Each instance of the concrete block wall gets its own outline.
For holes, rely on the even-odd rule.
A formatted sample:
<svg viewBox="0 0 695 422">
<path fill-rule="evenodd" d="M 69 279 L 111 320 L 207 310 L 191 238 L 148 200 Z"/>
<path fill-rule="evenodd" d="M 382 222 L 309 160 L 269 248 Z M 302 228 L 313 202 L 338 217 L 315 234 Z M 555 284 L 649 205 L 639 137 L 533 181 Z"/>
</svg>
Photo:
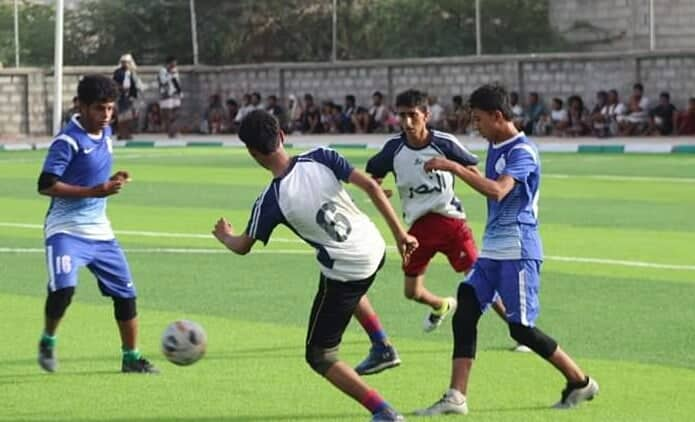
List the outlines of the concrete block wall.
<svg viewBox="0 0 695 422">
<path fill-rule="evenodd" d="M 292 93 L 300 97 L 307 93 L 312 93 L 317 101 L 332 100 L 342 104 L 345 94 L 355 95 L 359 105 L 371 105 L 371 94 L 377 90 L 383 92 L 388 102 L 392 103 L 397 93 L 409 88 L 419 88 L 439 97 L 441 105 L 450 105 L 452 95 L 468 96 L 480 84 L 498 82 L 520 93 L 523 99 L 530 91 L 537 91 L 548 105 L 552 97 L 566 98 L 575 94 L 581 95 L 588 107 L 593 106 L 596 91 L 616 88 L 624 101 L 629 96 L 633 82 L 642 81 L 648 97 L 656 100 L 659 91 L 668 90 L 676 107 L 683 108 L 689 97 L 695 96 L 695 50 L 671 50 L 657 52 L 593 53 L 491 56 L 401 60 L 390 60 L 329 63 L 282 63 L 254 65 L 210 67 L 183 66 L 179 69 L 184 96 L 181 114 L 183 121 L 193 128 L 204 111 L 210 96 L 217 93 L 223 97 L 240 99 L 243 93 L 258 91 L 264 98 L 273 93 L 283 100 Z M 0 135 L 44 135 L 51 132 L 53 92 L 53 76 L 48 70 L 35 68 L 0 69 Z M 64 110 L 69 107 L 81 75 L 92 73 L 113 74 L 113 67 L 65 67 L 63 89 Z M 142 94 L 140 104 L 144 116 L 144 105 L 158 100 L 157 67 L 141 66 L 137 71 L 146 88 Z"/>
</svg>

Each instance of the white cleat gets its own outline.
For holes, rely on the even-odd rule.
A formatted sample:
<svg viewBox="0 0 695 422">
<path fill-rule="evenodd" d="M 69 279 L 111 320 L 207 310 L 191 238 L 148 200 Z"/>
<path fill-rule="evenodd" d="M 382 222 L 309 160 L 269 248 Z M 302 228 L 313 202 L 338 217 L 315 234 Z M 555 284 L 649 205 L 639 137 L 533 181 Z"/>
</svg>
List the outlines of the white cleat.
<svg viewBox="0 0 695 422">
<path fill-rule="evenodd" d="M 533 351 L 528 347 L 522 344 L 517 344 L 516 346 L 511 349 L 511 351 L 519 353 L 529 353 Z"/>
<path fill-rule="evenodd" d="M 591 401 L 599 393 L 599 385 L 594 379 L 587 377 L 588 383 L 582 387 L 568 385 L 562 392 L 561 400 L 554 405 L 553 408 L 558 409 L 572 409 L 584 401 Z"/>
<path fill-rule="evenodd" d="M 442 398 L 431 406 L 425 409 L 416 410 L 414 414 L 418 416 L 432 416 L 450 414 L 459 414 L 464 415 L 468 414 L 468 408 L 465 396 L 457 390 L 453 389 L 449 389 L 442 397 Z"/>
<path fill-rule="evenodd" d="M 427 315 L 423 323 L 423 329 L 425 332 L 429 332 L 433 331 L 439 327 L 447 316 L 454 313 L 457 307 L 457 300 L 453 297 L 447 297 L 443 299 L 447 303 L 447 308 L 440 314 L 438 314 L 431 312 Z"/>
</svg>

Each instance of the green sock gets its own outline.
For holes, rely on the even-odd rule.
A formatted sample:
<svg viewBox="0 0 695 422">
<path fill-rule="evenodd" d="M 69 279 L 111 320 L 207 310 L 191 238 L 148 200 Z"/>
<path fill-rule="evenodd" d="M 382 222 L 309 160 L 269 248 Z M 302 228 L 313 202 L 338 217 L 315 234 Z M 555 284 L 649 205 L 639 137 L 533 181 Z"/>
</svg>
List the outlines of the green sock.
<svg viewBox="0 0 695 422">
<path fill-rule="evenodd" d="M 44 332 L 42 335 L 40 342 L 51 347 L 55 347 L 56 340 L 56 336 L 54 334 L 53 336 L 49 335 Z"/>
<path fill-rule="evenodd" d="M 141 354 L 138 349 L 128 349 L 124 347 L 122 349 L 123 356 L 123 360 L 130 362 L 135 361 L 141 358 Z"/>
</svg>

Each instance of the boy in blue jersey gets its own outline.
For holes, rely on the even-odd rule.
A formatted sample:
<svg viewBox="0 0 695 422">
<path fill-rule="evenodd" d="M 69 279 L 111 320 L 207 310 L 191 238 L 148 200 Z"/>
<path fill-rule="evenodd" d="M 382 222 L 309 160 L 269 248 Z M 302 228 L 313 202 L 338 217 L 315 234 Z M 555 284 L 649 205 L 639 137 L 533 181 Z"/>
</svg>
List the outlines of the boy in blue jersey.
<svg viewBox="0 0 695 422">
<path fill-rule="evenodd" d="M 458 291 L 459 306 L 453 317 L 454 348 L 450 388 L 438 402 L 418 414 L 431 415 L 453 413 L 464 414 L 468 412 L 466 397 L 470 371 L 475 357 L 478 319 L 498 292 L 506 307 L 510 335 L 521 344 L 525 345 L 549 362 L 563 374 L 567 383 L 555 408 L 569 409 L 586 400 L 591 400 L 598 392 L 598 384 L 584 373 L 565 351 L 560 348 L 556 341 L 537 328 L 534 324 L 539 312 L 540 269 L 543 255 L 537 217 L 541 166 L 537 148 L 524 134 L 516 129 L 512 120 L 513 116 L 506 91 L 500 86 L 485 85 L 474 91 L 469 100 L 474 122 L 480 132 L 489 142 L 485 177 L 474 168 L 466 167 L 441 157 L 433 158 L 425 164 L 425 169 L 450 171 L 487 198 L 488 217 L 479 258 Z"/>
<path fill-rule="evenodd" d="M 406 233 L 389 202 L 377 183 L 365 173 L 353 168 L 347 160 L 333 150 L 318 148 L 291 158 L 283 147 L 284 136 L 276 119 L 266 111 L 256 110 L 248 114 L 242 121 L 239 131 L 240 138 L 258 164 L 271 172 L 274 178 L 255 203 L 245 232 L 236 235 L 227 220 L 221 218 L 214 227 L 213 235 L 231 251 L 242 255 L 249 252 L 258 239 L 266 245 L 275 226 L 284 224 L 315 249 L 320 271 L 319 287 L 311 311 L 306 342 L 305 358 L 310 367 L 343 392 L 359 402 L 373 414 L 371 421 L 400 421 L 405 420 L 376 391 L 370 388 L 350 366 L 338 359 L 338 351 L 342 336 L 358 304 L 367 301 L 366 294 L 384 260 L 385 242 L 378 230 L 369 218 L 359 210 L 343 187 L 342 182 L 354 183 L 367 193 L 385 219 L 395 238 L 398 249 L 405 261 L 417 247 L 417 240 Z"/>
<path fill-rule="evenodd" d="M 112 145 L 110 123 L 119 89 L 111 79 L 98 75 L 84 76 L 78 85 L 79 115 L 75 115 L 54 139 L 49 149 L 38 182 L 38 193 L 52 197 L 44 226 L 48 278 L 48 295 L 45 306 L 45 326 L 39 345 L 38 362 L 45 371 L 54 372 L 57 368 L 56 347 L 56 330 L 74 294 L 79 268 L 85 266 L 95 275 L 101 294 L 113 298 L 114 312 L 122 343 L 122 372 L 137 373 L 157 373 L 157 369 L 141 355 L 137 348 L 136 292 L 124 253 L 116 240 L 106 213 L 106 197 L 116 194 L 130 181 L 128 172 L 119 171 L 112 175 Z"/>
</svg>

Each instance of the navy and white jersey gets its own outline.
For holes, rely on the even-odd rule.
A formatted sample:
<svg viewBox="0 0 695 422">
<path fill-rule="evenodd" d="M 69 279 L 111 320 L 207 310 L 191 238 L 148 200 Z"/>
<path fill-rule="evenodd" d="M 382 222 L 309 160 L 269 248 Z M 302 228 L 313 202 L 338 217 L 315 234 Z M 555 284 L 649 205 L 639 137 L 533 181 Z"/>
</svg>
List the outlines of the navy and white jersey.
<svg viewBox="0 0 695 422">
<path fill-rule="evenodd" d="M 280 224 L 284 224 L 315 249 L 321 271 L 326 277 L 341 281 L 363 280 L 376 272 L 385 252 L 385 242 L 377 228 L 369 218 L 359 210 L 343 187 L 341 181 L 348 181 L 353 168 L 347 160 L 334 150 L 323 148 L 317 148 L 293 158 L 289 168 L 283 176 L 274 179 L 255 202 L 246 231 L 247 235 L 266 244 L 274 228 Z"/>
<path fill-rule="evenodd" d="M 470 152 L 451 134 L 430 129 L 428 143 L 422 147 L 416 148 L 408 145 L 405 132 L 388 140 L 382 150 L 370 159 L 367 164 L 366 171 L 376 178 L 383 178 L 390 172 L 394 173 L 396 183 L 399 193 L 405 222 L 410 225 L 423 215 L 432 212 L 456 218 L 465 218 L 465 214 L 462 204 L 455 194 L 454 189 L 454 177 L 450 172 L 438 171 L 426 172 L 423 164 L 432 158 L 441 156 L 466 166 L 478 164 L 478 158 Z"/>
<path fill-rule="evenodd" d="M 538 205 L 541 170 L 540 160 L 537 148 L 522 132 L 510 139 L 498 144 L 490 144 L 486 164 L 486 177 L 495 181 L 502 175 L 510 175 L 516 182 L 512 190 L 499 202 L 492 199 L 487 200 L 488 215 L 480 257 L 502 260 L 532 259 L 543 260 L 542 245 L 538 230 Z"/>
<path fill-rule="evenodd" d="M 112 167 L 112 144 L 110 127 L 104 128 L 100 137 L 88 134 L 79 122 L 78 116 L 74 116 L 54 139 L 49 148 L 42 171 L 56 175 L 61 182 L 72 185 L 90 187 L 104 183 L 110 178 Z M 63 233 L 94 240 L 109 240 L 115 238 L 110 223 L 106 215 L 106 198 L 82 198 L 52 197 L 46 217 L 44 230 L 46 238 L 58 233 Z"/>
</svg>

